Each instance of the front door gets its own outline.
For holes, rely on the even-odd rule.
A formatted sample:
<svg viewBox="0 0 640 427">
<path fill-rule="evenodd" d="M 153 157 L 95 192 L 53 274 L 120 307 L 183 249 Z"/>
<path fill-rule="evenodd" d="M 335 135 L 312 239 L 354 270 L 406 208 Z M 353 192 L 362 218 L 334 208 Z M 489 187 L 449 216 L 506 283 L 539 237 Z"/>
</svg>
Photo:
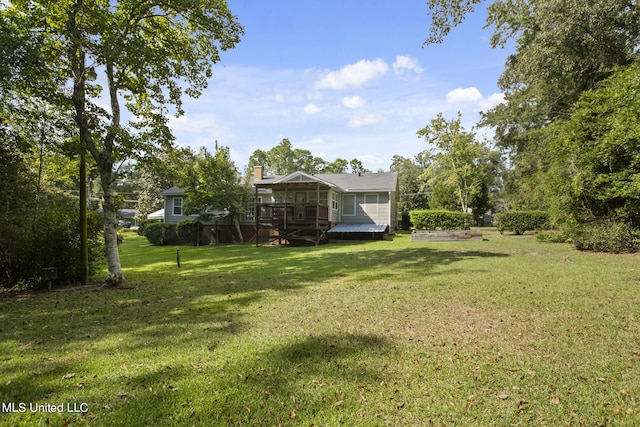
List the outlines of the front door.
<svg viewBox="0 0 640 427">
<path fill-rule="evenodd" d="M 305 218 L 305 207 L 306 199 L 307 195 L 306 192 L 296 192 L 295 195 L 295 218 L 298 220 L 304 220 Z"/>
</svg>

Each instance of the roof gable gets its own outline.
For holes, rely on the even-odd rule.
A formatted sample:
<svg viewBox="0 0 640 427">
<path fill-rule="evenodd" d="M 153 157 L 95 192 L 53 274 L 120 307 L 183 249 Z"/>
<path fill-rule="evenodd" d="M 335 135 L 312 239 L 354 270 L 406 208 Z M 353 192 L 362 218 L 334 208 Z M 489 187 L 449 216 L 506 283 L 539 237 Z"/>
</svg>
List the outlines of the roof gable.
<svg viewBox="0 0 640 427">
<path fill-rule="evenodd" d="M 333 183 L 323 179 L 318 175 L 313 175 L 305 173 L 306 172 L 297 171 L 286 175 L 282 176 L 275 179 L 270 184 L 286 184 L 290 183 L 294 184 L 299 183 L 318 183 L 332 187 L 336 187 Z"/>
</svg>

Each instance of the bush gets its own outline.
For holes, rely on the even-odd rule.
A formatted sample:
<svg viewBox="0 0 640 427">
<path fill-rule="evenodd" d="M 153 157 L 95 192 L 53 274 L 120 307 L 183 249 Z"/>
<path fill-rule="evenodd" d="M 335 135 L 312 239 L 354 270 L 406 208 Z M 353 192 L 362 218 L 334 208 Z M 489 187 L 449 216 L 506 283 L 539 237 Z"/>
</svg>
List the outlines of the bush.
<svg viewBox="0 0 640 427">
<path fill-rule="evenodd" d="M 138 226 L 137 233 L 138 235 L 143 236 L 145 235 L 144 232 L 145 229 L 148 225 L 161 222 L 159 219 L 147 219 L 140 221 Z"/>
<path fill-rule="evenodd" d="M 179 243 L 175 224 L 162 222 L 147 224 L 144 230 L 144 235 L 151 244 L 156 245 L 162 245 L 175 244 Z"/>
<path fill-rule="evenodd" d="M 510 211 L 496 214 L 494 217 L 494 224 L 502 234 L 505 230 L 512 231 L 517 235 L 523 234 L 527 231 L 532 231 L 546 228 L 549 220 L 549 217 L 547 213 L 542 211 Z"/>
<path fill-rule="evenodd" d="M 198 240 L 202 233 L 202 223 L 197 220 L 185 219 L 177 224 L 176 229 L 177 235 L 181 243 L 194 245 L 198 245 Z"/>
<path fill-rule="evenodd" d="M 573 240 L 573 232 L 568 229 L 552 229 L 548 230 L 536 230 L 536 238 L 539 242 L 546 243 L 571 243 Z"/>
<path fill-rule="evenodd" d="M 57 200 L 53 202 L 45 202 L 40 206 L 36 223 L 29 221 L 11 224 L 0 224 L 0 272 L 0 286 L 10 287 L 20 283 L 30 286 L 38 283 L 42 274 L 42 268 L 55 267 L 58 273 L 57 283 L 67 283 L 79 280 L 81 276 L 81 266 L 79 261 L 80 243 L 78 224 L 78 204 L 70 200 Z M 89 262 L 89 274 L 93 274 L 104 259 L 104 244 L 102 236 L 103 227 L 102 214 L 95 212 L 90 212 L 87 219 Z"/>
<path fill-rule="evenodd" d="M 467 213 L 439 210 L 414 210 L 410 212 L 410 218 L 415 229 L 422 230 L 469 230 L 473 222 L 473 217 L 471 213 Z"/>
<path fill-rule="evenodd" d="M 633 230 L 630 226 L 624 223 L 611 221 L 602 221 L 584 225 L 577 230 L 574 236 L 574 241 L 575 247 L 579 250 L 589 250 L 599 252 L 624 253 L 636 252 L 639 248 L 638 236 L 638 232 Z"/>
</svg>

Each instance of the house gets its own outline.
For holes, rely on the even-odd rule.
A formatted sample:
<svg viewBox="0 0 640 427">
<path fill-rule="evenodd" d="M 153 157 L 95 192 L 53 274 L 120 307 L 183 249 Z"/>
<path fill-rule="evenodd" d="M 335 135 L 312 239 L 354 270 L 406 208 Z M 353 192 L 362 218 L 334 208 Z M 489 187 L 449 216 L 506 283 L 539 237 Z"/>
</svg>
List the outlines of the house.
<svg viewBox="0 0 640 427">
<path fill-rule="evenodd" d="M 245 241 L 262 242 L 273 240 L 286 241 L 290 243 L 307 242 L 317 244 L 326 239 L 379 239 L 389 234 L 394 234 L 397 224 L 398 173 L 324 174 L 309 174 L 299 171 L 285 175 L 265 176 L 263 167 L 257 165 L 249 181 L 255 196 L 247 207 L 245 216 L 239 223 Z M 184 215 L 183 209 L 185 194 L 184 190 L 174 187 L 159 194 L 165 198 L 164 221 L 174 223 L 193 217 Z M 216 224 L 216 231 L 223 230 L 227 242 L 236 231 L 229 218 L 222 218 Z"/>
<path fill-rule="evenodd" d="M 326 174 L 308 174 L 300 171 L 284 175 L 268 177 L 264 175 L 264 168 L 256 165 L 251 182 L 255 192 L 255 209 L 251 213 L 255 222 L 255 229 L 258 236 L 274 238 L 291 242 L 305 241 L 317 244 L 322 240 L 329 238 L 341 239 L 350 237 L 365 238 L 381 238 L 387 234 L 393 234 L 397 226 L 397 213 L 398 177 L 396 173 Z"/>
<path fill-rule="evenodd" d="M 147 219 L 159 219 L 164 222 L 176 224 L 186 219 L 195 220 L 199 218 L 199 215 L 187 215 L 184 211 L 185 191 L 177 187 L 172 187 L 160 193 L 164 200 L 164 208 L 148 215 Z M 229 211 L 225 209 L 221 211 L 217 210 L 207 211 L 209 220 L 204 223 L 202 241 L 226 243 L 228 239 L 226 233 L 227 231 L 223 221 L 222 230 L 220 230 L 219 221 L 229 215 Z"/>
</svg>

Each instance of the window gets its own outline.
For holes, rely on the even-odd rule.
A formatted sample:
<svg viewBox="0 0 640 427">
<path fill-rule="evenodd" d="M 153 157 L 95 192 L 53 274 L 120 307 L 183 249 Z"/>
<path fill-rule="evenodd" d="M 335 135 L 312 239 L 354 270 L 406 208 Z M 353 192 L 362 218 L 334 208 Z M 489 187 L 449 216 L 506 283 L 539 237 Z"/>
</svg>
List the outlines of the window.
<svg viewBox="0 0 640 427">
<path fill-rule="evenodd" d="M 321 191 L 320 194 L 320 204 L 325 205 L 329 204 L 328 203 L 328 192 L 326 191 Z"/>
<path fill-rule="evenodd" d="M 273 194 L 274 202 L 277 203 L 285 203 L 285 192 L 283 191 L 274 191 Z M 286 192 L 286 203 L 293 203 L 294 199 L 294 193 L 292 192 Z"/>
<path fill-rule="evenodd" d="M 319 199 L 319 204 L 326 205 L 328 204 L 328 192 L 326 191 L 320 191 L 319 194 L 320 198 Z M 310 191 L 312 192 L 309 192 L 309 199 L 310 203 L 315 204 L 317 201 L 318 192 L 314 191 Z"/>
<path fill-rule="evenodd" d="M 246 217 L 244 217 L 248 220 L 255 220 L 256 206 L 255 198 L 248 203 L 248 204 L 246 208 Z M 262 204 L 262 196 L 257 197 L 257 204 Z"/>
<path fill-rule="evenodd" d="M 338 209 L 339 211 L 339 196 L 337 192 L 333 191 L 332 194 L 332 209 L 337 211 Z"/>
<path fill-rule="evenodd" d="M 343 207 L 342 214 L 345 216 L 355 216 L 356 214 L 356 195 L 354 194 L 346 194 L 344 195 L 343 196 Z"/>
<path fill-rule="evenodd" d="M 364 197 L 364 201 L 363 210 L 369 215 L 378 215 L 378 194 L 365 194 Z"/>
<path fill-rule="evenodd" d="M 174 198 L 173 201 L 173 216 L 182 216 L 183 198 Z"/>
</svg>

